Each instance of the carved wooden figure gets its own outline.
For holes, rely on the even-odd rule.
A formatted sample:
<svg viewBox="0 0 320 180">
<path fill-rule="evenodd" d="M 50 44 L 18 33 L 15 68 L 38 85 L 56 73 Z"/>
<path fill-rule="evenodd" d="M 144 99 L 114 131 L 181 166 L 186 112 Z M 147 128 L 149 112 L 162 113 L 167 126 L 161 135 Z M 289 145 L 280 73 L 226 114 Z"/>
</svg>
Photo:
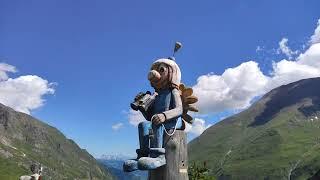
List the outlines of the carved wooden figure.
<svg viewBox="0 0 320 180">
<path fill-rule="evenodd" d="M 130 172 L 137 170 L 149 170 L 149 179 L 178 180 L 183 180 L 188 179 L 187 166 L 187 145 L 186 136 L 184 131 L 186 122 L 191 124 L 193 119 L 190 115 L 187 114 L 189 110 L 197 112 L 198 110 L 192 105 L 198 100 L 193 94 L 192 88 L 188 88 L 181 84 L 181 72 L 173 57 L 156 60 L 152 65 L 148 76 L 149 82 L 156 92 L 139 93 L 131 104 L 132 109 L 140 111 L 147 121 L 141 122 L 138 126 L 140 147 L 137 151 L 137 158 L 126 161 L 123 166 L 124 171 Z M 181 47 L 181 43 L 176 43 L 174 53 Z"/>
</svg>

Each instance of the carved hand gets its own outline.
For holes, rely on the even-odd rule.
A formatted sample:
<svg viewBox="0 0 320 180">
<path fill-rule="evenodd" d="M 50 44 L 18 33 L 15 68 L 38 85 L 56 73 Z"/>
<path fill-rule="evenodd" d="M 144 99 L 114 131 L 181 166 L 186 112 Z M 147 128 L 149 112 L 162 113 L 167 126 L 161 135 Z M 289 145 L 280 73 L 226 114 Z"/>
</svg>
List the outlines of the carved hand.
<svg viewBox="0 0 320 180">
<path fill-rule="evenodd" d="M 154 123 L 156 125 L 162 124 L 166 119 L 164 114 L 157 114 L 153 116 L 151 120 L 153 124 Z"/>
</svg>

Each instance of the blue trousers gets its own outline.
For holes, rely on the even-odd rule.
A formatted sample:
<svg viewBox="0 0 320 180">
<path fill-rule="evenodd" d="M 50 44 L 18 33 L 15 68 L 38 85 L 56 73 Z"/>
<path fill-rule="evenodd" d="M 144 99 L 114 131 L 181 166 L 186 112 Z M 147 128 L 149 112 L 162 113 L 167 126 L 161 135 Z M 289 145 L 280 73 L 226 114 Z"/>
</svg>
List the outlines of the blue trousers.
<svg viewBox="0 0 320 180">
<path fill-rule="evenodd" d="M 150 148 L 162 148 L 163 146 L 163 139 L 164 127 L 165 127 L 167 131 L 176 127 L 178 129 L 182 129 L 183 125 L 181 118 L 176 118 L 178 119 L 168 121 L 163 124 L 164 126 L 163 128 L 162 124 L 158 125 L 155 125 L 153 124 L 149 121 L 144 121 L 140 123 L 139 123 L 138 127 L 139 137 L 140 149 L 142 150 L 146 150 Z M 150 145 L 149 142 L 149 132 L 151 127 L 152 129 L 154 138 L 151 138 L 150 141 Z"/>
</svg>

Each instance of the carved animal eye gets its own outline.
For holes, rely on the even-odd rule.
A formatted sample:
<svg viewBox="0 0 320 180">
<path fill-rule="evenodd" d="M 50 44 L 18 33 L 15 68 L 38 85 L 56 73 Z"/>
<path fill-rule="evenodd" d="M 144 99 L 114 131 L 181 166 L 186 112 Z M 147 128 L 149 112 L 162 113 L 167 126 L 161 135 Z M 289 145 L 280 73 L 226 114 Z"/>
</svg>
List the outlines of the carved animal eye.
<svg viewBox="0 0 320 180">
<path fill-rule="evenodd" d="M 166 71 L 166 66 L 163 64 L 161 64 L 158 69 L 159 69 L 159 72 L 162 73 Z"/>
<path fill-rule="evenodd" d="M 163 73 L 165 71 L 164 67 L 160 67 L 160 71 L 159 69 L 160 73 Z"/>
</svg>

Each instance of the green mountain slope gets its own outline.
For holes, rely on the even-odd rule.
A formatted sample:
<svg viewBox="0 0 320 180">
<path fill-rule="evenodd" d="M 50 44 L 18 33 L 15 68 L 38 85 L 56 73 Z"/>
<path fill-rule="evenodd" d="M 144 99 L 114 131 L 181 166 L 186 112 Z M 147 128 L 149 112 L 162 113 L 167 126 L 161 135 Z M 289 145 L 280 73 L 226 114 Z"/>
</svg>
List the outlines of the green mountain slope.
<svg viewBox="0 0 320 180">
<path fill-rule="evenodd" d="M 250 179 L 254 180 L 263 179 L 302 179 L 307 179 L 315 175 L 320 169 L 320 78 L 315 78 L 298 81 L 272 90 L 246 110 L 238 114 L 224 120 L 209 128 L 200 136 L 189 143 L 189 155 L 191 161 L 205 162 L 211 170 L 211 174 L 222 179 Z"/>
<path fill-rule="evenodd" d="M 67 138 L 59 131 L 55 128 L 48 125 L 24 113 L 17 112 L 12 109 L 0 104 L 0 180 L 15 180 L 22 175 L 31 175 L 29 168 L 32 163 L 41 163 L 44 168 L 43 172 L 44 178 L 42 179 L 52 179 L 56 180 L 65 179 L 112 179 L 110 174 L 101 167 L 94 158 L 86 150 L 82 149 L 73 141 Z"/>
</svg>

